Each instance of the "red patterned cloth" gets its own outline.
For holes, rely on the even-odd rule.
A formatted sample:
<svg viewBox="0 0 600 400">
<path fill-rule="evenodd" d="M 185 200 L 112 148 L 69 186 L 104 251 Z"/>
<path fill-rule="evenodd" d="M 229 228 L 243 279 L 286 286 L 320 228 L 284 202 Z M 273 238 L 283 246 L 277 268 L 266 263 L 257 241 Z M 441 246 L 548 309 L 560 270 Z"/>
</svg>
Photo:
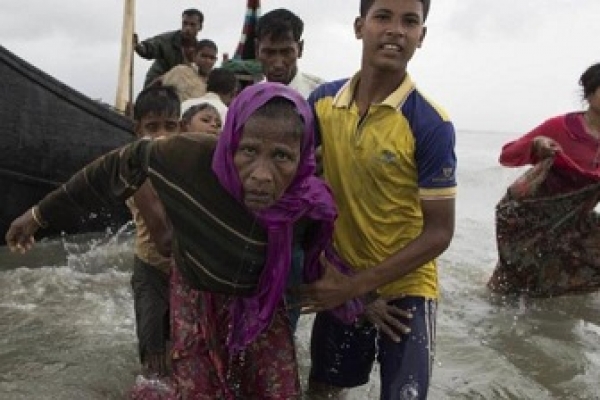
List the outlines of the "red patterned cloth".
<svg viewBox="0 0 600 400">
<path fill-rule="evenodd" d="M 600 183 L 595 175 L 578 170 L 564 154 L 558 154 L 555 160 L 550 159 L 534 166 L 510 186 L 507 194 L 496 207 L 496 233 L 499 260 L 487 286 L 494 292 L 505 294 L 524 294 L 535 297 L 547 297 L 600 290 L 600 217 L 594 210 L 600 197 Z M 566 187 L 579 188 L 562 193 Z M 551 189 L 562 188 L 558 193 L 552 193 Z M 554 184 L 547 185 L 548 180 Z"/>
<path fill-rule="evenodd" d="M 300 394 L 300 388 L 297 363 L 292 333 L 287 315 L 283 307 L 279 308 L 270 326 L 252 343 L 242 352 L 234 356 L 229 354 L 226 342 L 230 326 L 229 309 L 231 297 L 193 290 L 182 278 L 177 268 L 173 268 L 171 283 L 172 376 L 159 383 L 151 380 L 139 380 L 132 392 L 132 398 L 148 400 L 161 399 L 167 400 L 181 399 L 208 400 L 261 399 L 286 400 L 298 398 Z"/>
</svg>

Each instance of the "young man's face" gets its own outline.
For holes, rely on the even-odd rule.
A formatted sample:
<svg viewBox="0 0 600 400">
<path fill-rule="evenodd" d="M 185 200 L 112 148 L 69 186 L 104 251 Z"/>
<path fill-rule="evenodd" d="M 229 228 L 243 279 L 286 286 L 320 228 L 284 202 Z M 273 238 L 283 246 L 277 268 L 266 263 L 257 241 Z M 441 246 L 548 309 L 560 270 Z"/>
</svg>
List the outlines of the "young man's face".
<svg viewBox="0 0 600 400">
<path fill-rule="evenodd" d="M 273 40 L 270 34 L 256 41 L 256 53 L 257 60 L 261 63 L 263 72 L 267 81 L 280 83 L 288 85 L 297 73 L 297 60 L 302 56 L 302 41 L 299 42 L 295 41 L 291 32 L 277 40 Z"/>
<path fill-rule="evenodd" d="M 217 60 L 217 52 L 214 48 L 208 47 L 203 47 L 196 52 L 195 58 L 195 62 L 198 68 L 198 73 L 203 76 L 207 76 L 214 66 Z"/>
<path fill-rule="evenodd" d="M 143 137 L 145 136 L 155 138 L 167 135 L 176 134 L 180 132 L 180 124 L 178 115 L 166 116 L 168 115 L 157 115 L 153 113 L 149 113 L 141 118 L 141 120 L 136 122 L 135 127 L 135 131 L 138 137 Z"/>
<path fill-rule="evenodd" d="M 404 72 L 409 61 L 417 49 L 421 46 L 426 33 L 426 28 L 423 24 L 423 2 L 416 0 L 375 0 L 365 17 L 358 17 L 355 22 L 355 33 L 357 38 L 363 40 L 363 66 L 370 66 L 378 70 L 384 70 L 398 72 Z"/>
<path fill-rule="evenodd" d="M 195 39 L 198 33 L 198 32 L 202 30 L 202 23 L 200 23 L 200 18 L 196 15 L 183 15 L 182 20 L 182 27 L 181 31 L 183 36 L 189 39 Z"/>
</svg>

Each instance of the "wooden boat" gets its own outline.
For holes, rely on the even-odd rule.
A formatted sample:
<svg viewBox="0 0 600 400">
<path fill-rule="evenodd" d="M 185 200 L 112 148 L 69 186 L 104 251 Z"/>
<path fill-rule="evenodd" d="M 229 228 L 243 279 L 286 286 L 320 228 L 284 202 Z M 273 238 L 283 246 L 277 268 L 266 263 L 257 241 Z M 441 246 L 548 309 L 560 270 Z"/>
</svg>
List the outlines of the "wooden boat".
<svg viewBox="0 0 600 400">
<path fill-rule="evenodd" d="M 4 235 L 12 221 L 86 164 L 101 155 L 134 139 L 131 120 L 107 105 L 93 100 L 69 87 L 23 60 L 5 48 L 0 46 L 0 162 L 0 245 L 5 244 Z M 256 24 L 260 16 L 260 0 L 247 0 L 242 34 L 233 58 L 222 65 L 235 71 L 243 88 L 262 79 L 259 63 L 255 60 L 254 40 Z M 132 99 L 132 73 L 133 53 L 131 37 L 134 31 L 135 0 L 124 0 L 123 25 L 119 77 L 115 107 L 123 113 Z M 75 215 L 72 221 L 65 221 L 65 233 L 79 233 L 103 230 L 108 226 L 117 227 L 129 220 L 131 215 L 124 207 L 108 210 L 82 223 L 80 218 Z M 51 236 L 59 232 L 41 229 L 40 236 Z"/>
<path fill-rule="evenodd" d="M 111 107 L 93 100 L 62 83 L 13 54 L 0 45 L 0 189 L 0 222 L 1 244 L 4 244 L 4 235 L 10 223 L 45 195 L 58 186 L 86 164 L 101 155 L 132 140 L 133 133 L 131 120 L 115 111 Z M 66 233 L 92 232 L 121 224 L 130 218 L 126 208 L 122 207 L 102 213 L 82 224 L 77 217 L 67 223 Z M 42 231 L 42 235 L 52 235 L 58 232 Z"/>
</svg>

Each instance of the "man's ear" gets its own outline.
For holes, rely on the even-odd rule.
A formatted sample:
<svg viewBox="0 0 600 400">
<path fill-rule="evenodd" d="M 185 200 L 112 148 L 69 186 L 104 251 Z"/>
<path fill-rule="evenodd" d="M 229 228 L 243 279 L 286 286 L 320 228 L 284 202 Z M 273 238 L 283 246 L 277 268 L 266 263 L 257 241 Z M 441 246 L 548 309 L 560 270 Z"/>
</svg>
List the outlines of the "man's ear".
<svg viewBox="0 0 600 400">
<path fill-rule="evenodd" d="M 302 57 L 303 52 L 304 42 L 305 41 L 301 40 L 299 41 L 298 42 L 298 55 L 297 57 L 298 59 Z"/>
<path fill-rule="evenodd" d="M 358 39 L 362 39 L 362 31 L 364 24 L 364 19 L 360 16 L 355 18 L 354 25 L 355 37 Z"/>
<path fill-rule="evenodd" d="M 135 121 L 133 126 L 134 132 L 134 133 L 138 138 L 141 137 L 141 124 L 139 121 Z"/>
<path fill-rule="evenodd" d="M 419 42 L 417 47 L 420 48 L 421 48 L 424 40 L 426 36 L 427 31 L 427 27 L 425 26 L 423 26 L 420 38 L 419 37 Z"/>
<path fill-rule="evenodd" d="M 254 39 L 255 58 L 256 59 L 260 58 L 259 57 L 259 47 L 260 41 L 258 39 Z"/>
</svg>

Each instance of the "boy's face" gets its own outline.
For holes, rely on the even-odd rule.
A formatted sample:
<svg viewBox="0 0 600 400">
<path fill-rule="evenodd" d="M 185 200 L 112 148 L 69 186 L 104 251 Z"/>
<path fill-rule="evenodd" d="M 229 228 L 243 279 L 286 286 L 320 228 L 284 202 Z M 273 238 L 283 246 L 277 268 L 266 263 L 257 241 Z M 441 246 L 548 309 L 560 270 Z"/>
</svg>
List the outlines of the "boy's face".
<svg viewBox="0 0 600 400">
<path fill-rule="evenodd" d="M 175 116 L 157 115 L 153 113 L 150 113 L 135 123 L 135 131 L 138 137 L 142 137 L 146 136 L 154 138 L 167 135 L 176 134 L 180 132 L 180 127 L 179 116 Z"/>
<path fill-rule="evenodd" d="M 217 60 L 217 51 L 210 47 L 203 47 L 196 52 L 195 58 L 195 62 L 198 68 L 198 73 L 203 76 L 207 76 L 214 66 Z"/>
<path fill-rule="evenodd" d="M 270 34 L 256 41 L 256 54 L 258 61 L 262 64 L 262 69 L 267 81 L 280 83 L 288 85 L 297 73 L 297 60 L 301 57 L 303 44 L 302 41 L 298 42 L 294 40 L 293 34 L 290 32 L 283 37 L 277 40 L 273 40 Z"/>
<path fill-rule="evenodd" d="M 418 0 L 376 0 L 364 17 L 358 17 L 355 21 L 355 33 L 357 38 L 363 40 L 363 66 L 371 67 L 377 70 L 396 72 L 404 72 L 416 49 L 421 47 L 427 29 L 423 24 L 423 3 Z"/>
<path fill-rule="evenodd" d="M 191 118 L 190 122 L 184 125 L 185 131 L 190 132 L 198 132 L 211 134 L 215 135 L 219 135 L 221 131 L 222 126 L 222 122 L 219 113 L 215 110 L 210 108 L 206 108 L 200 111 L 199 111 Z"/>
</svg>

